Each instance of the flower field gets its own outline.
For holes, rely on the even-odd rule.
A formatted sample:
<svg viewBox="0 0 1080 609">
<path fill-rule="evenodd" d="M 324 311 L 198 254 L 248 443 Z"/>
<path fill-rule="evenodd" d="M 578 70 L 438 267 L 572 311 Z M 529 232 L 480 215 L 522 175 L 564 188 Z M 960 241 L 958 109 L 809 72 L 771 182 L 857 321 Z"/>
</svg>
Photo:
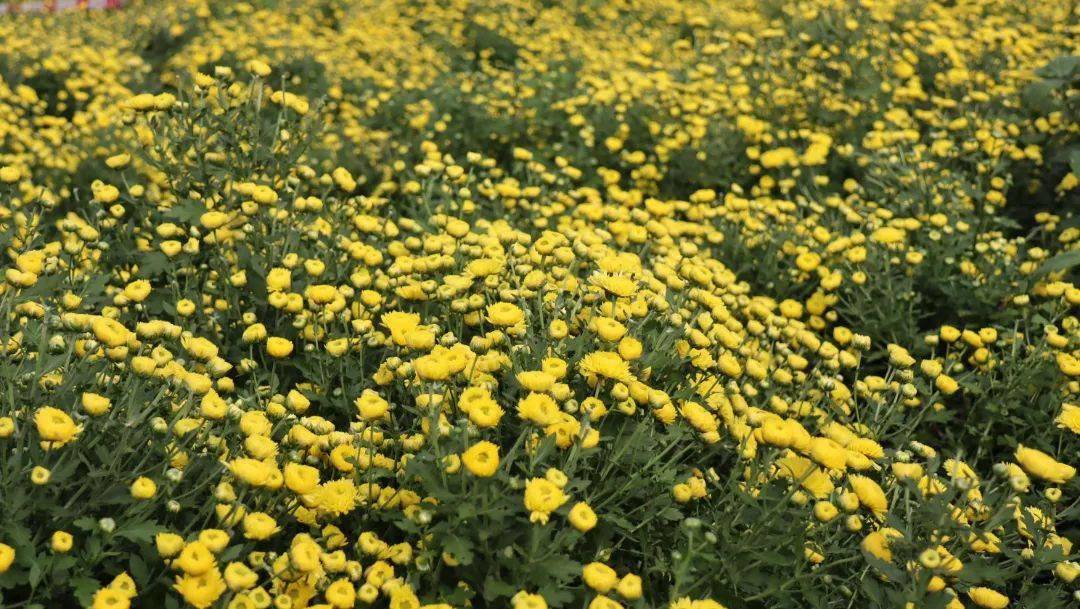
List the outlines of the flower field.
<svg viewBox="0 0 1080 609">
<path fill-rule="evenodd" d="M 1061 608 L 1080 604 L 1080 597 L 1080 211 L 1080 9 L 1076 1 L 781 0 L 290 0 L 134 2 L 118 10 L 0 15 L 0 607 L 7 609 L 349 609 L 514 609 Z"/>
</svg>

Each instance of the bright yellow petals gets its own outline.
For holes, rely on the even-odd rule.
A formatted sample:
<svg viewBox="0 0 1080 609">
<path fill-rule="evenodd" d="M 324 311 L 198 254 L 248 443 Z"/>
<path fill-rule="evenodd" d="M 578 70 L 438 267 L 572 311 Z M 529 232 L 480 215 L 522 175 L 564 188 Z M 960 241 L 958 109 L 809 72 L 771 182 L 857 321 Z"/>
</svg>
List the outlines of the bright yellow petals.
<svg viewBox="0 0 1080 609">
<path fill-rule="evenodd" d="M 499 463 L 499 447 L 495 444 L 488 441 L 480 441 L 472 446 L 461 455 L 462 462 L 467 470 L 476 477 L 490 477 L 494 475 L 498 469 Z"/>
</svg>

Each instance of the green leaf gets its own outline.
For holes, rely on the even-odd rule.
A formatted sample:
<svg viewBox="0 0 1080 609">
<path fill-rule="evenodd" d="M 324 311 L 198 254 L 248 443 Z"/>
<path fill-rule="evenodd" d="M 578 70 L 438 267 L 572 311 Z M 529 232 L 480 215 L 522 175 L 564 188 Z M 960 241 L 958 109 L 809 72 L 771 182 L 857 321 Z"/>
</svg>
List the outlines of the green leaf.
<svg viewBox="0 0 1080 609">
<path fill-rule="evenodd" d="M 472 563 L 473 559 L 473 544 L 469 540 L 455 536 L 449 536 L 443 540 L 443 549 L 450 554 L 462 565 L 468 565 Z"/>
<path fill-rule="evenodd" d="M 958 577 L 962 581 L 973 584 L 1005 582 L 1008 574 L 1004 569 L 993 565 L 983 560 L 973 560 L 964 564 L 964 568 Z"/>
<path fill-rule="evenodd" d="M 38 584 L 41 580 L 43 575 L 43 570 L 39 561 L 35 561 L 30 567 L 28 575 L 28 582 L 31 588 L 36 588 Z"/>
<path fill-rule="evenodd" d="M 162 215 L 167 218 L 188 223 L 195 223 L 202 214 L 206 212 L 206 207 L 203 202 L 196 200 L 188 200 L 175 205 Z"/>
<path fill-rule="evenodd" d="M 160 252 L 154 252 L 145 255 L 142 259 L 139 269 L 140 275 L 147 277 L 152 277 L 166 270 L 170 267 L 170 262 L 167 256 Z"/>
<path fill-rule="evenodd" d="M 560 555 L 556 555 L 541 561 L 536 562 L 531 565 L 531 570 L 546 577 L 547 579 L 557 581 L 566 581 L 578 576 L 581 574 L 582 564 L 578 562 Z"/>
<path fill-rule="evenodd" d="M 1080 264 L 1080 250 L 1075 250 L 1057 255 L 1047 261 L 1034 272 L 1033 277 L 1038 278 L 1050 273 L 1066 270 Z"/>
<path fill-rule="evenodd" d="M 1044 78 L 1053 78 L 1067 80 L 1075 77 L 1080 71 L 1080 56 L 1067 55 L 1055 58 L 1039 69 L 1035 73 Z"/>
<path fill-rule="evenodd" d="M 13 523 L 2 529 L 4 536 L 8 540 L 7 543 L 14 546 L 18 549 L 20 548 L 33 549 L 33 541 L 28 529 L 16 523 Z"/>
<path fill-rule="evenodd" d="M 944 593 L 936 593 L 923 600 L 920 606 L 926 609 L 945 609 L 953 597 Z"/>
<path fill-rule="evenodd" d="M 775 551 L 763 550 L 755 554 L 755 559 L 767 565 L 782 566 L 791 565 L 793 561 L 790 556 L 785 556 Z"/>
<path fill-rule="evenodd" d="M 1035 82 L 1027 86 L 1022 92 L 1021 97 L 1024 106 L 1031 110 L 1040 114 L 1046 114 L 1050 112 L 1054 109 L 1054 105 L 1053 92 L 1056 88 L 1053 82 L 1044 80 Z"/>
<path fill-rule="evenodd" d="M 877 604 L 881 604 L 883 600 L 883 594 L 880 586 L 873 577 L 861 577 L 860 585 L 864 593 Z"/>
<path fill-rule="evenodd" d="M 489 575 L 484 584 L 483 591 L 484 599 L 490 602 L 501 597 L 508 598 L 517 592 L 517 588 L 496 579 Z"/>
<path fill-rule="evenodd" d="M 671 521 L 675 521 L 683 519 L 683 513 L 678 509 L 674 507 L 668 507 L 660 513 L 660 517 L 664 518 L 666 520 Z"/>
<path fill-rule="evenodd" d="M 54 293 L 58 290 L 65 280 L 65 276 L 61 274 L 54 274 L 40 277 L 34 285 L 23 289 L 20 295 L 22 299 L 30 300 Z"/>
<path fill-rule="evenodd" d="M 76 598 L 83 606 L 89 606 L 92 602 L 93 596 L 100 586 L 99 582 L 89 577 L 77 577 L 70 580 L 70 584 Z"/>
<path fill-rule="evenodd" d="M 62 555 L 64 556 L 54 557 L 52 565 L 52 572 L 54 576 L 59 572 L 66 571 L 77 564 L 78 561 L 76 557 L 69 555 Z"/>
<path fill-rule="evenodd" d="M 468 24 L 467 29 L 472 38 L 472 42 L 476 49 L 490 49 L 493 53 L 493 59 L 507 65 L 513 64 L 516 60 L 519 50 L 517 45 L 512 41 L 496 31 L 474 22 Z"/>
<path fill-rule="evenodd" d="M 153 539 L 154 535 L 166 529 L 160 526 L 150 522 L 143 522 L 117 529 L 116 536 L 138 542 L 147 542 Z"/>
<path fill-rule="evenodd" d="M 573 600 L 573 594 L 563 586 L 546 586 L 540 588 L 539 592 L 544 598 L 550 607 L 558 608 L 565 605 Z"/>
<path fill-rule="evenodd" d="M 131 575 L 135 581 L 145 584 L 149 582 L 149 570 L 144 560 L 138 554 L 133 554 L 129 563 L 129 568 Z M 226 557 L 221 557 L 219 560 L 226 561 L 230 559 Z"/>
</svg>

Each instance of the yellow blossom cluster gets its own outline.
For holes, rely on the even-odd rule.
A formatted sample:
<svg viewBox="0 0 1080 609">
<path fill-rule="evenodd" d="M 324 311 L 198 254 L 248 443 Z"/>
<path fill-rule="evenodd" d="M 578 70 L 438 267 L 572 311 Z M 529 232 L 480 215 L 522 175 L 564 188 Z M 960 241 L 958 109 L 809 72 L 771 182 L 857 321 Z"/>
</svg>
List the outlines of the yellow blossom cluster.
<svg viewBox="0 0 1080 609">
<path fill-rule="evenodd" d="M 303 609 L 758 607 L 1066 607 L 1080 597 L 1076 538 L 1080 440 L 1080 216 L 1078 7 L 999 1 L 802 0 L 788 3 L 618 0 L 611 2 L 328 0 L 144 2 L 111 12 L 0 16 L 0 509 L 0 605 L 16 607 Z"/>
</svg>

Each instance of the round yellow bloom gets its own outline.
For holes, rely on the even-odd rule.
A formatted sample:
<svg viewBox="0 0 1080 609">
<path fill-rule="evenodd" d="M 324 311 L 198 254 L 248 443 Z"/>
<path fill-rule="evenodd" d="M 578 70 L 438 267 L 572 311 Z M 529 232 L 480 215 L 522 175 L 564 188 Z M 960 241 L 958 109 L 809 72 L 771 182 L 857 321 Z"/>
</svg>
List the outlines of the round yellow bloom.
<svg viewBox="0 0 1080 609">
<path fill-rule="evenodd" d="M 334 182 L 337 186 L 346 192 L 352 193 L 357 187 L 356 181 L 352 176 L 349 171 L 342 167 L 335 168 L 331 174 Z"/>
<path fill-rule="evenodd" d="M 1056 564 L 1054 571 L 1056 576 L 1065 583 L 1071 583 L 1080 577 L 1080 564 L 1072 561 L 1063 561 Z"/>
<path fill-rule="evenodd" d="M 0 573 L 3 573 L 9 570 L 14 561 L 16 556 L 16 552 L 14 548 L 4 543 L 0 543 Z"/>
<path fill-rule="evenodd" d="M 50 546 L 53 551 L 57 553 L 66 553 L 71 550 L 73 543 L 73 537 L 71 534 L 64 531 L 55 531 L 51 537 L 50 542 Z"/>
<path fill-rule="evenodd" d="M 858 498 L 861 505 L 869 509 L 876 515 L 882 515 L 888 510 L 888 501 L 885 494 L 879 485 L 873 480 L 867 477 L 859 475 L 853 475 L 848 477 L 852 489 Z"/>
<path fill-rule="evenodd" d="M 838 508 L 832 503 L 828 501 L 818 501 L 814 507 L 814 514 L 817 519 L 822 522 L 828 522 L 834 519 L 839 513 Z"/>
<path fill-rule="evenodd" d="M 250 589 L 258 583 L 258 574 L 253 571 L 246 565 L 240 562 L 232 562 L 226 566 L 224 573 L 224 578 L 230 590 L 239 591 Z"/>
<path fill-rule="evenodd" d="M 185 545 L 174 562 L 175 565 L 189 575 L 200 575 L 208 572 L 214 567 L 216 562 L 212 553 L 201 541 L 195 541 Z"/>
<path fill-rule="evenodd" d="M 611 342 L 619 341 L 627 332 L 627 328 L 623 324 L 616 320 L 608 317 L 599 317 L 593 320 L 593 325 L 598 336 L 604 340 Z"/>
<path fill-rule="evenodd" d="M 595 527 L 598 521 L 598 517 L 590 506 L 584 502 L 577 502 L 571 509 L 568 515 L 568 520 L 574 528 L 581 532 L 587 532 Z"/>
<path fill-rule="evenodd" d="M 1015 458 L 1020 465 L 1028 474 L 1047 481 L 1058 484 L 1064 484 L 1073 478 L 1076 473 L 1075 467 L 1057 461 L 1052 457 L 1041 451 L 1026 447 L 1020 443 L 1015 452 Z"/>
<path fill-rule="evenodd" d="M 84 392 L 81 397 L 81 404 L 84 411 L 93 416 L 99 416 L 108 412 L 111 407 L 111 400 L 108 398 L 95 393 L 88 392 Z"/>
<path fill-rule="evenodd" d="M 406 336 L 420 325 L 421 318 L 417 314 L 398 311 L 393 311 L 382 315 L 380 319 L 383 324 L 390 330 L 392 342 L 400 346 L 404 346 L 407 341 Z"/>
<path fill-rule="evenodd" d="M 931 569 L 937 568 L 941 563 L 941 556 L 937 550 L 933 548 L 928 548 L 920 553 L 919 558 L 919 562 L 924 568 Z"/>
<path fill-rule="evenodd" d="M 247 66 L 250 71 L 257 76 L 264 78 L 270 75 L 271 69 L 269 65 L 262 61 L 254 59 L 248 62 Z"/>
<path fill-rule="evenodd" d="M 868 553 L 885 562 L 891 562 L 893 557 L 892 551 L 890 547 L 891 540 L 903 537 L 900 532 L 891 528 L 884 528 L 870 533 L 864 538 L 861 544 L 861 548 Z"/>
<path fill-rule="evenodd" d="M 197 609 L 206 609 L 214 604 L 227 589 L 226 585 L 219 571 L 214 567 L 199 574 L 187 573 L 177 578 L 174 589 L 181 594 L 186 602 Z"/>
<path fill-rule="evenodd" d="M 951 377 L 944 374 L 940 374 L 935 379 L 934 384 L 937 389 L 946 395 L 951 395 L 959 389 L 958 383 Z"/>
<path fill-rule="evenodd" d="M 538 392 L 545 392 L 551 389 L 556 380 L 554 376 L 544 371 L 525 371 L 517 373 L 516 378 L 523 388 L 529 391 Z"/>
<path fill-rule="evenodd" d="M 641 598 L 643 594 L 642 584 L 642 580 L 638 575 L 632 574 L 627 574 L 622 577 L 616 587 L 616 592 L 622 597 L 627 600 L 633 601 Z"/>
<path fill-rule="evenodd" d="M 31 482 L 36 485 L 43 485 L 48 483 L 51 477 L 51 471 L 43 466 L 35 466 L 31 471 L 30 476 Z"/>
<path fill-rule="evenodd" d="M 355 606 L 356 594 L 354 586 L 348 579 L 338 579 L 328 586 L 324 594 L 327 601 L 332 606 L 338 609 L 347 609 Z"/>
<path fill-rule="evenodd" d="M 152 289 L 150 282 L 146 280 L 138 280 L 130 283 L 125 286 L 123 292 L 124 296 L 128 298 L 129 301 L 137 303 L 144 301 L 149 295 Z"/>
<path fill-rule="evenodd" d="M 899 243 L 905 240 L 906 234 L 904 230 L 893 227 L 882 227 L 874 231 L 871 235 L 871 240 L 886 245 Z"/>
<path fill-rule="evenodd" d="M 225 213 L 214 210 L 202 214 L 199 220 L 202 227 L 210 230 L 214 230 L 223 226 L 229 221 L 229 216 Z"/>
<path fill-rule="evenodd" d="M 69 442 L 77 436 L 81 430 L 67 413 L 54 407 L 43 407 L 35 411 L 34 420 L 38 433 L 44 441 L 62 444 Z"/>
<path fill-rule="evenodd" d="M 233 460 L 228 463 L 229 470 L 236 478 L 252 486 L 261 486 L 267 483 L 274 471 L 274 467 L 271 463 L 249 458 L 239 458 Z"/>
<path fill-rule="evenodd" d="M 1002 594 L 989 588 L 983 587 L 973 587 L 968 592 L 968 597 L 977 605 L 985 609 L 1005 609 L 1009 604 L 1009 598 Z"/>
<path fill-rule="evenodd" d="M 564 320 L 556 319 L 549 323 L 548 333 L 551 338 L 558 340 L 567 337 L 569 330 L 568 325 Z"/>
<path fill-rule="evenodd" d="M 140 500 L 150 499 L 156 495 L 157 487 L 153 480 L 146 477 L 140 477 L 132 483 L 130 491 L 133 498 Z"/>
<path fill-rule="evenodd" d="M 478 427 L 483 428 L 489 428 L 498 425 L 503 415 L 504 411 L 485 389 L 471 388 L 464 391 L 459 402 L 459 406 L 468 416 L 470 421 Z"/>
<path fill-rule="evenodd" d="M 417 377 L 423 380 L 432 381 L 443 381 L 449 378 L 452 373 L 452 369 L 448 360 L 449 359 L 433 353 L 420 357 L 413 361 L 413 366 Z"/>
<path fill-rule="evenodd" d="M 272 358 L 281 359 L 287 357 L 293 352 L 294 346 L 290 340 L 279 337 L 268 337 L 266 344 L 266 351 Z"/>
<path fill-rule="evenodd" d="M 587 586 L 602 594 L 606 593 L 616 586 L 619 579 L 614 569 L 600 562 L 594 562 L 587 565 L 583 568 L 583 578 Z"/>
<path fill-rule="evenodd" d="M 519 591 L 512 597 L 511 602 L 512 609 L 548 609 L 548 606 L 544 598 L 538 594 L 531 594 L 524 591 Z"/>
<path fill-rule="evenodd" d="M 636 338 L 629 336 L 625 336 L 619 341 L 617 349 L 619 355 L 626 361 L 632 361 L 638 359 L 642 356 L 644 349 L 643 344 Z"/>
<path fill-rule="evenodd" d="M 120 592 L 129 598 L 134 598 L 138 593 L 137 587 L 133 578 L 127 572 L 123 572 L 118 575 L 108 584 L 108 588 Z"/>
<path fill-rule="evenodd" d="M 313 504 L 321 511 L 336 515 L 345 514 L 355 510 L 358 492 L 356 487 L 351 479 L 339 479 L 320 484 L 312 493 Z"/>
<path fill-rule="evenodd" d="M 511 326 L 521 322 L 524 318 L 524 313 L 519 307 L 511 303 L 503 302 L 499 302 L 487 307 L 487 318 L 490 323 L 499 326 Z"/>
<path fill-rule="evenodd" d="M 601 377 L 626 383 L 635 380 L 626 361 L 617 353 L 604 351 L 598 351 L 587 355 L 579 361 L 578 366 L 582 373 L 594 377 Z"/>
<path fill-rule="evenodd" d="M 469 472 L 478 477 L 492 477 L 496 472 L 499 465 L 499 447 L 495 444 L 485 440 L 478 442 L 472 446 L 461 455 L 461 460 L 463 464 Z"/>
<path fill-rule="evenodd" d="M 91 609 L 130 609 L 130 597 L 126 595 L 121 591 L 108 588 L 100 588 L 94 595 Z"/>
<path fill-rule="evenodd" d="M 1062 405 L 1062 410 L 1055 420 L 1057 427 L 1068 430 L 1075 434 L 1080 434 L 1080 406 L 1072 404 L 1066 403 Z"/>
<path fill-rule="evenodd" d="M 164 532 L 165 533 L 158 533 L 155 537 L 155 545 L 158 552 L 163 558 L 170 558 L 177 555 L 183 549 L 184 541 L 182 537 L 176 534 Z"/>
<path fill-rule="evenodd" d="M 230 540 L 230 533 L 220 529 L 203 529 L 198 536 L 198 541 L 204 545 L 211 553 L 218 554 L 227 547 Z"/>
<path fill-rule="evenodd" d="M 810 272 L 818 268 L 821 262 L 821 256 L 814 252 L 806 251 L 801 253 L 796 257 L 795 262 L 796 266 L 803 272 Z"/>
<path fill-rule="evenodd" d="M 534 478 L 527 481 L 525 491 L 524 502 L 526 509 L 530 511 L 530 521 L 535 523 L 546 524 L 551 513 L 564 504 L 569 499 L 557 485 L 543 478 Z"/>
<path fill-rule="evenodd" d="M 245 538 L 255 540 L 264 540 L 274 535 L 279 529 L 276 520 L 268 514 L 261 512 L 253 512 L 245 515 L 242 522 L 244 531 Z"/>
<path fill-rule="evenodd" d="M 21 178 L 21 173 L 18 168 L 10 166 L 0 167 L 0 182 L 9 183 L 13 183 L 19 181 Z"/>
<path fill-rule="evenodd" d="M 321 551 L 319 547 L 315 542 L 305 535 L 298 535 L 294 540 L 288 554 L 289 561 L 294 568 L 301 572 L 305 573 L 312 572 L 320 566 L 320 559 Z"/>
<path fill-rule="evenodd" d="M 366 421 L 373 421 L 389 418 L 389 411 L 390 407 L 389 402 L 370 389 L 366 389 L 354 402 L 361 418 Z"/>
<path fill-rule="evenodd" d="M 519 400 L 518 407 L 518 414 L 523 419 L 544 427 L 557 423 L 560 412 L 558 406 L 552 398 L 546 394 L 536 393 L 529 393 L 526 397 Z"/>
<path fill-rule="evenodd" d="M 299 495 L 304 495 L 310 493 L 316 489 L 319 484 L 320 477 L 319 470 L 311 466 L 294 463 L 288 463 L 284 468 L 284 482 L 287 488 Z"/>
<path fill-rule="evenodd" d="M 603 271 L 596 271 L 589 278 L 589 283 L 616 297 L 627 298 L 634 295 L 637 290 L 637 283 L 632 277 L 625 275 L 607 273 Z"/>
<path fill-rule="evenodd" d="M 131 155 L 127 153 L 121 153 L 109 157 L 104 161 L 109 168 L 115 169 L 119 169 L 128 165 L 131 160 Z"/>
<path fill-rule="evenodd" d="M 112 203 L 119 198 L 120 192 L 116 186 L 98 183 L 97 188 L 96 189 L 92 183 L 91 189 L 96 200 L 104 204 Z"/>
</svg>

